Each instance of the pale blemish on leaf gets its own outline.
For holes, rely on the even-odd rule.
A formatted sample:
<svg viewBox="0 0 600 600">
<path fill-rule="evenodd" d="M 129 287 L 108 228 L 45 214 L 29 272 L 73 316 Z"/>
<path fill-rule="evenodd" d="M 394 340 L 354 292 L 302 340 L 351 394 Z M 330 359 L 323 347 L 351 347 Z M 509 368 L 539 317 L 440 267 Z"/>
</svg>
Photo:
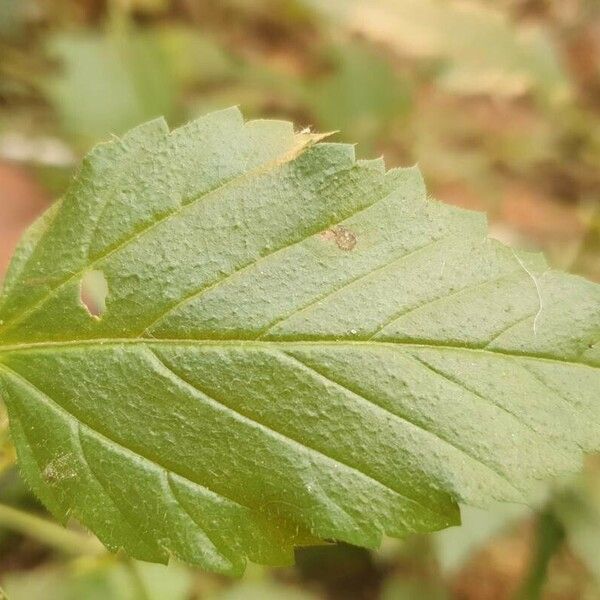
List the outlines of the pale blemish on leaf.
<svg viewBox="0 0 600 600">
<path fill-rule="evenodd" d="M 42 474 L 45 481 L 51 485 L 57 484 L 65 480 L 75 478 L 77 474 L 70 464 L 73 457 L 68 452 L 57 457 L 49 462 L 44 469 Z"/>
</svg>

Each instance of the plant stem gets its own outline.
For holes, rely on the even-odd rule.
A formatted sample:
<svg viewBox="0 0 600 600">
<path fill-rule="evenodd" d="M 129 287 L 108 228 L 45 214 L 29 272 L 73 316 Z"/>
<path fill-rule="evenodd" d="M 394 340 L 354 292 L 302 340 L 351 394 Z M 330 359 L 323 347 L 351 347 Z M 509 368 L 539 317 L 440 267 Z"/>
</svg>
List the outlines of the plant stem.
<svg viewBox="0 0 600 600">
<path fill-rule="evenodd" d="M 586 230 L 579 243 L 575 255 L 572 259 L 568 268 L 569 271 L 581 271 L 585 265 L 585 258 L 586 254 L 593 254 L 596 250 L 600 249 L 600 207 L 594 207 L 589 216 L 589 223 Z"/>
<path fill-rule="evenodd" d="M 517 596 L 517 600 L 540 600 L 546 582 L 549 564 L 552 558 L 560 548 L 565 538 L 564 528 L 553 512 L 551 508 L 547 508 L 539 515 L 536 530 L 535 547 L 528 573 Z"/>
<path fill-rule="evenodd" d="M 131 8 L 131 4 L 130 0 L 109 0 L 107 8 L 108 12 L 108 29 L 114 33 L 121 34 L 127 32 L 129 21 L 129 15 Z"/>
<path fill-rule="evenodd" d="M 67 529 L 44 518 L 36 516 L 22 510 L 2 504 L 0 504 L 0 526 L 7 528 L 33 538 L 58 550 L 65 553 L 78 555 L 83 554 L 99 554 L 103 552 L 101 545 L 93 538 Z"/>
<path fill-rule="evenodd" d="M 136 592 L 136 596 L 138 600 L 151 600 L 146 587 L 145 583 L 140 574 L 136 564 L 132 559 L 128 557 L 123 557 L 123 563 L 129 572 Z"/>
</svg>

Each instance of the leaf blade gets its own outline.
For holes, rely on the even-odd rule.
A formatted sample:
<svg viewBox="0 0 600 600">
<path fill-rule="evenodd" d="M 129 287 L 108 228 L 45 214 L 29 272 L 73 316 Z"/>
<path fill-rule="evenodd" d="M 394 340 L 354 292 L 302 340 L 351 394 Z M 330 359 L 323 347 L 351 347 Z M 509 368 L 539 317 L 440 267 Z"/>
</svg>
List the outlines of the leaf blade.
<svg viewBox="0 0 600 600">
<path fill-rule="evenodd" d="M 238 112 L 229 109 L 168 134 L 160 121 L 148 124 L 95 151 L 61 205 L 24 241 L 0 307 L 0 376 L 23 469 L 31 486 L 59 519 L 73 513 L 112 549 L 123 547 L 135 557 L 165 562 L 170 555 L 220 572 L 240 573 L 246 560 L 276 564 L 290 563 L 294 546 L 330 538 L 375 547 L 383 536 L 444 528 L 458 521 L 458 501 L 481 506 L 495 500 L 523 501 L 534 494 L 539 481 L 577 468 L 583 451 L 598 451 L 600 436 L 596 392 L 600 385 L 600 292 L 597 285 L 550 271 L 540 257 L 516 252 L 488 239 L 482 216 L 429 201 L 417 169 L 385 170 L 380 161 L 356 161 L 351 146 L 319 142 L 321 136 L 295 133 L 281 122 L 242 122 Z M 92 269 L 104 275 L 109 289 L 105 312 L 98 318 L 89 314 L 79 296 L 82 277 Z"/>
</svg>

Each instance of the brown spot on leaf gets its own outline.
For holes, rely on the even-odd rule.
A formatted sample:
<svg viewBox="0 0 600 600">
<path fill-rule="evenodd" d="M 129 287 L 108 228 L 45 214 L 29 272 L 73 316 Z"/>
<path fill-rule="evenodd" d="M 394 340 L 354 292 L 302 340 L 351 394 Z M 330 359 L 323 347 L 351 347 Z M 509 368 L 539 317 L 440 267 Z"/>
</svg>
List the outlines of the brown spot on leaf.
<svg viewBox="0 0 600 600">
<path fill-rule="evenodd" d="M 338 226 L 327 230 L 321 234 L 321 237 L 326 240 L 334 241 L 340 250 L 349 251 L 353 250 L 357 242 L 357 237 L 352 231 L 342 226 Z"/>
</svg>

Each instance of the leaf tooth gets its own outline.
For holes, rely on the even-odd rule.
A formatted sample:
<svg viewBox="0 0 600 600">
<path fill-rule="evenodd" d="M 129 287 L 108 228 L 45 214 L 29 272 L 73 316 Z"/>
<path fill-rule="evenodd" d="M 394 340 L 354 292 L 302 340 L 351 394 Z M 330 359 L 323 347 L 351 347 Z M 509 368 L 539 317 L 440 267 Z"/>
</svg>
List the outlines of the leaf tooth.
<svg viewBox="0 0 600 600">
<path fill-rule="evenodd" d="M 94 480 L 100 489 L 100 493 L 94 502 L 100 502 L 113 508 L 115 513 L 120 513 L 122 526 L 125 530 L 129 529 L 128 534 L 122 537 L 115 535 L 114 527 L 115 523 L 111 523 L 112 530 L 110 535 L 105 535 L 99 530 L 99 538 L 111 551 L 115 552 L 122 549 L 135 559 L 159 561 L 166 565 L 168 561 L 168 554 L 158 546 L 155 540 L 149 539 L 143 529 L 135 527 L 128 516 L 122 511 L 119 502 L 115 500 L 89 463 L 82 440 L 82 423 L 77 423 L 74 438 L 82 464 L 89 474 L 90 478 Z M 87 513 L 85 503 L 79 502 L 75 510 L 83 525 L 94 526 Z"/>
<path fill-rule="evenodd" d="M 32 467 L 40 482 L 44 481 L 41 499 L 65 526 L 70 516 L 74 516 L 86 526 L 91 528 L 109 549 L 116 551 L 120 546 L 133 556 L 145 560 L 164 562 L 166 558 L 152 539 L 145 537 L 141 531 L 136 531 L 129 520 L 123 518 L 123 513 L 91 470 L 79 442 L 79 424 L 44 392 L 36 387 L 15 371 L 6 369 L 5 373 L 11 384 L 12 390 L 9 403 L 11 415 L 22 414 L 31 431 L 27 448 L 32 452 L 18 450 L 19 461 L 25 460 L 26 473 L 29 481 L 32 476 Z M 27 391 L 42 402 L 31 404 L 31 396 L 20 398 Z M 46 428 L 50 428 L 55 436 L 48 442 Z"/>
<path fill-rule="evenodd" d="M 111 443 L 95 431 L 87 430 L 82 437 L 82 447 L 90 464 L 90 456 L 93 452 L 94 461 L 99 463 L 94 469 L 96 477 L 100 480 L 106 491 L 142 534 L 155 540 L 167 555 L 172 555 L 191 564 L 201 564 L 214 571 L 226 574 L 240 573 L 240 564 L 235 565 L 219 551 L 208 535 L 181 505 L 173 494 L 168 482 L 167 472 L 162 466 L 149 461 L 139 462 L 139 457 L 131 456 L 130 451 Z M 126 481 L 130 482 L 125 490 L 122 483 Z"/>
</svg>

